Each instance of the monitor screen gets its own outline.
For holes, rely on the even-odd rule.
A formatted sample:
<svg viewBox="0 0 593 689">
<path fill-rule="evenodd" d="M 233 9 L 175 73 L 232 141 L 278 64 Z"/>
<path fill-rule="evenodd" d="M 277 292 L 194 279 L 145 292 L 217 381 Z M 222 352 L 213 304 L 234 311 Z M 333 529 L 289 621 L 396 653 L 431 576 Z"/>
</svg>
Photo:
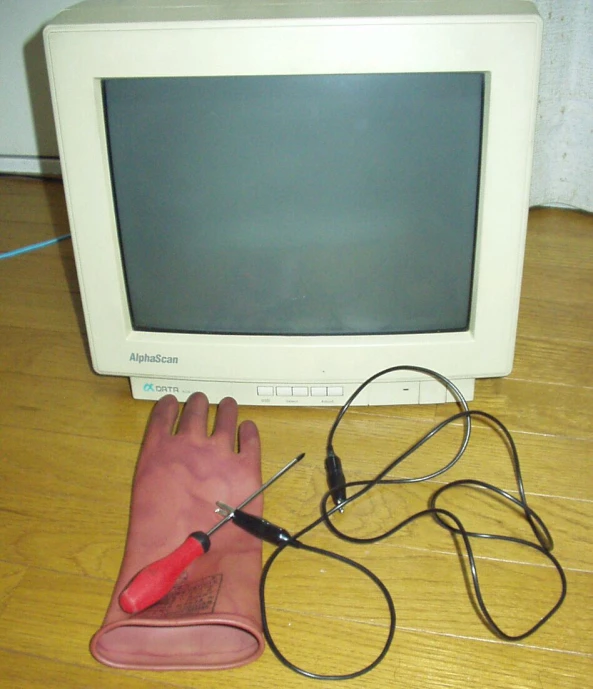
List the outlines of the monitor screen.
<svg viewBox="0 0 593 689">
<path fill-rule="evenodd" d="M 111 78 L 103 80 L 103 100 L 116 213 L 132 327 L 139 331 L 273 335 L 347 335 L 458 332 L 469 328 L 476 235 L 484 98 L 484 73 L 463 73 L 425 73 L 147 78 Z"/>
</svg>

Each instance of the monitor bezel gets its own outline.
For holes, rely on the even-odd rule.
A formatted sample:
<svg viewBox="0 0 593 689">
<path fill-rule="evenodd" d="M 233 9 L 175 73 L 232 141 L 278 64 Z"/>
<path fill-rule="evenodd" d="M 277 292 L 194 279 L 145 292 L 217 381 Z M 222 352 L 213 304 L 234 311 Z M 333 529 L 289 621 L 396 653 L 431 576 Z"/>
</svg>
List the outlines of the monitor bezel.
<svg viewBox="0 0 593 689">
<path fill-rule="evenodd" d="M 361 380 L 381 368 L 403 363 L 433 368 L 453 377 L 486 377 L 507 375 L 512 368 L 528 207 L 541 29 L 537 15 L 495 16 L 394 17 L 159 22 L 108 24 L 52 25 L 46 29 L 46 44 L 66 194 L 90 349 L 95 371 L 106 374 L 235 381 L 261 381 L 328 382 Z M 482 157 L 472 307 L 469 332 L 408 335 L 337 336 L 272 336 L 196 335 L 133 331 L 130 320 L 113 203 L 101 92 L 103 78 L 286 74 L 379 73 L 400 72 L 481 72 L 486 74 Z M 174 361 L 171 365 L 148 361 L 138 365 L 131 355 L 139 353 Z"/>
</svg>

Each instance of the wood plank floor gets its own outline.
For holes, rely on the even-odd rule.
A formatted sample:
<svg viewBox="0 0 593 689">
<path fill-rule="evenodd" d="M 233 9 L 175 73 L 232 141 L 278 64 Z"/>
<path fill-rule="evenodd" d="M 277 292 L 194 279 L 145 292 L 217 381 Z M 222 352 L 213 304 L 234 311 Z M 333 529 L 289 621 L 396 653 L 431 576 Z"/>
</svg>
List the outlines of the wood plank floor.
<svg viewBox="0 0 593 689">
<path fill-rule="evenodd" d="M 0 262 L 0 689 L 100 687 L 122 689 L 180 687 L 303 687 L 313 682 L 282 667 L 268 648 L 260 660 L 244 668 L 217 673 L 114 671 L 95 662 L 88 650 L 89 639 L 102 621 L 121 560 L 127 525 L 131 479 L 151 403 L 132 400 L 126 380 L 95 376 L 89 364 L 71 244 L 66 242 Z M 514 432 L 530 504 L 543 517 L 555 537 L 555 553 L 566 570 L 569 593 L 560 611 L 538 632 L 518 644 L 496 639 L 476 614 L 454 540 L 427 518 L 380 543 L 363 547 L 339 543 L 326 531 L 318 528 L 306 541 L 345 553 L 367 564 L 388 586 L 397 608 L 398 624 L 393 645 L 383 662 L 371 673 L 347 683 L 352 687 L 419 689 L 486 687 L 493 689 L 582 689 L 593 685 L 593 217 L 575 212 L 534 208 L 530 216 L 515 369 L 507 379 L 479 381 L 473 407 L 495 413 Z M 342 567 L 292 551 L 280 559 L 269 581 L 269 615 L 278 644 L 298 664 L 317 673 L 350 672 L 368 663 L 379 650 L 386 636 L 386 606 L 365 579 Z M 315 518 L 324 488 L 323 462 L 325 441 L 335 410 L 325 409 L 244 408 L 239 414 L 258 423 L 263 442 L 262 475 L 269 476 L 302 450 L 308 458 L 266 494 L 265 515 L 293 532 Z M 449 474 L 426 484 L 379 488 L 339 518 L 359 536 L 377 533 L 426 506 L 432 492 L 447 480 L 479 477 L 514 493 L 514 477 L 504 442 L 487 424 L 477 422 L 467 454 Z M 558 596 L 558 578 L 550 563 L 537 554 L 509 544 L 485 543 L 475 545 L 485 598 L 498 622 L 513 634 L 529 627 Z M 351 480 L 369 478 L 455 407 L 450 406 L 355 408 L 345 419 L 335 444 Z M 69 231 L 61 183 L 56 181 L 0 178 L 0 253 Z M 443 506 L 453 509 L 470 529 L 530 536 L 515 510 L 462 489 L 457 494 L 443 497 Z M 461 430 L 454 426 L 412 459 L 404 474 L 428 473 L 451 457 Z"/>
</svg>

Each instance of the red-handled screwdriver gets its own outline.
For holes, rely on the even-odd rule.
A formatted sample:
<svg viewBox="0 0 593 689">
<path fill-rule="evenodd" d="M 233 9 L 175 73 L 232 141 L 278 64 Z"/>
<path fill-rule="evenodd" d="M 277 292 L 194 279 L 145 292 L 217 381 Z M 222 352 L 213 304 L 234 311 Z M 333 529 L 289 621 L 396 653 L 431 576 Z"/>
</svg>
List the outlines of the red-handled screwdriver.
<svg viewBox="0 0 593 689">
<path fill-rule="evenodd" d="M 191 533 L 181 545 L 168 555 L 148 565 L 137 573 L 120 594 L 119 599 L 120 607 L 127 613 L 132 614 L 140 612 L 157 602 L 169 592 L 181 573 L 198 557 L 209 551 L 211 535 L 233 518 L 233 514 L 228 514 L 207 532 L 198 531 Z M 251 502 L 292 467 L 304 458 L 305 454 L 301 453 L 267 481 L 256 491 L 243 501 L 236 509 L 241 509 Z"/>
</svg>

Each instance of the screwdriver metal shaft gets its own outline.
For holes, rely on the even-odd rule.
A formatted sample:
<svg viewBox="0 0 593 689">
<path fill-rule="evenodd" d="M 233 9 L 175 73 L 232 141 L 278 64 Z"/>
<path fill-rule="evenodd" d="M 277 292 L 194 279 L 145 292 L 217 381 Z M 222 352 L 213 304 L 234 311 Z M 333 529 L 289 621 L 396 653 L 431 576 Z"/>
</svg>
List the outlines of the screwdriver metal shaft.
<svg viewBox="0 0 593 689">
<path fill-rule="evenodd" d="M 264 483 L 260 488 L 247 498 L 239 505 L 235 509 L 239 510 L 246 506 L 262 493 L 273 483 L 299 462 L 305 457 L 305 453 L 301 453 Z M 233 515 L 228 513 L 224 518 L 207 532 L 207 535 L 210 536 L 225 524 L 232 519 Z"/>
</svg>

